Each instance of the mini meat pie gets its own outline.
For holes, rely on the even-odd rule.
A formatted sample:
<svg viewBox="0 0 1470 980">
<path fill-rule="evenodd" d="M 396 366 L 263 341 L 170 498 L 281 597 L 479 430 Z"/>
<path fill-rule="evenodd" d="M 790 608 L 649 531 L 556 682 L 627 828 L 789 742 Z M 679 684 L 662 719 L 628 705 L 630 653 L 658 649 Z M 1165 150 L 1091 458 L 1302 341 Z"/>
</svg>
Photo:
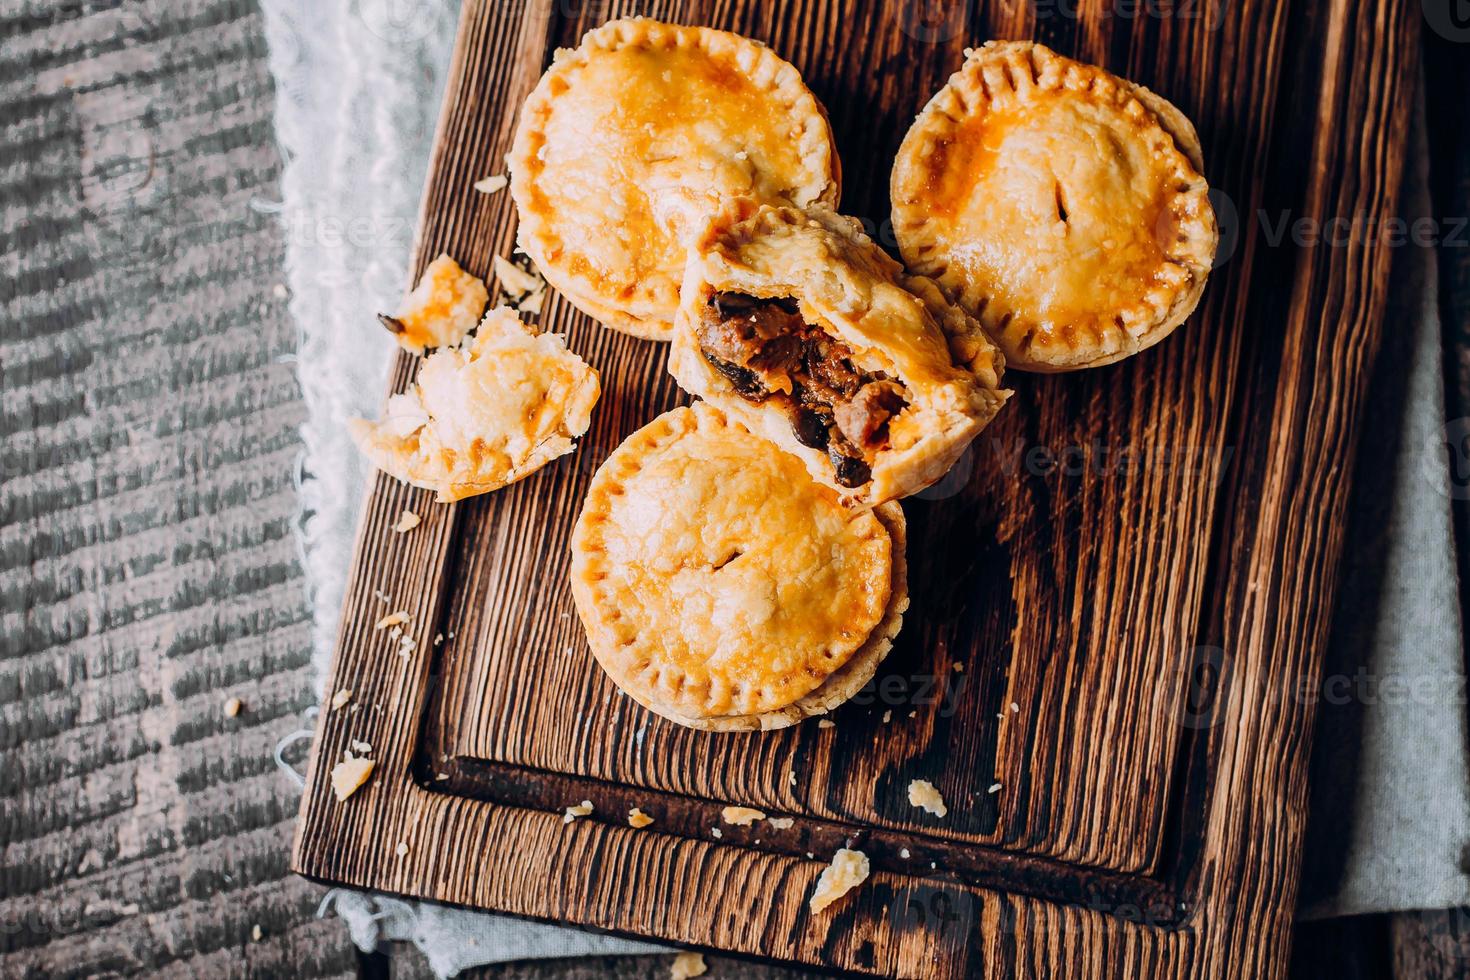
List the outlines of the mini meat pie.
<svg viewBox="0 0 1470 980">
<path fill-rule="evenodd" d="M 536 334 L 507 307 L 498 307 L 487 313 L 467 353 L 454 347 L 436 352 L 423 362 L 416 381 L 406 393 L 390 396 L 383 421 L 352 420 L 348 425 L 356 444 L 373 464 L 398 480 L 437 491 L 439 502 L 448 502 L 494 490 L 520 479 L 575 448 L 573 440 L 585 432 L 600 391 L 598 375 L 553 334 Z"/>
<path fill-rule="evenodd" d="M 939 480 L 999 409 L 1010 392 L 999 389 L 1003 359 L 974 320 L 946 301 L 933 281 L 911 276 L 861 233 L 860 225 L 825 208 L 801 210 L 737 204 L 713 220 L 695 243 L 685 278 L 669 368 L 683 388 L 713 403 L 753 431 L 802 459 L 816 479 L 837 489 L 849 500 L 873 505 L 916 492 Z"/>
<path fill-rule="evenodd" d="M 404 299 L 393 316 L 380 315 L 381 322 L 393 333 L 399 345 L 415 354 L 422 354 L 428 348 L 457 346 L 476 326 L 488 302 L 488 291 L 483 281 L 462 269 L 450 256 L 442 254 L 429 264 L 416 286 Z"/>
<path fill-rule="evenodd" d="M 862 688 L 890 648 L 908 604 L 902 511 L 895 502 L 869 509 L 847 508 L 832 490 L 813 481 L 796 458 L 775 450 L 705 402 L 667 412 L 629 437 L 599 468 L 572 536 L 572 592 L 595 657 L 614 682 L 642 705 L 682 725 L 707 730 L 758 730 L 784 727 L 837 706 Z"/>
<path fill-rule="evenodd" d="M 634 18 L 611 22 L 588 33 L 577 49 L 560 51 L 523 108 L 510 157 L 511 189 L 520 215 L 519 242 L 547 280 L 579 308 L 611 327 L 644 338 L 668 340 L 685 262 L 685 241 L 726 198 L 739 195 L 800 205 L 838 200 L 837 159 L 824 111 L 795 68 L 760 43 L 732 33 Z"/>
<path fill-rule="evenodd" d="M 1112 363 L 1162 340 L 1195 309 L 1210 270 L 1218 235 L 1194 127 L 1176 107 L 1147 89 L 1029 42 L 993 42 L 974 52 L 921 112 L 900 149 L 891 180 L 894 226 L 905 261 L 915 272 L 932 277 L 980 321 L 1014 367 L 1049 373 Z"/>
</svg>

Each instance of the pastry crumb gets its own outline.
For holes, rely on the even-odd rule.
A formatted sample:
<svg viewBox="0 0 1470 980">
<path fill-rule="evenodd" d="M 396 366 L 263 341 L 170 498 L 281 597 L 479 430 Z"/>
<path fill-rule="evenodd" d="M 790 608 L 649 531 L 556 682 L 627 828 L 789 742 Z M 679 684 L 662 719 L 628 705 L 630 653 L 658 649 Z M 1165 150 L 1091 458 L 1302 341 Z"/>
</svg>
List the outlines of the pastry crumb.
<svg viewBox="0 0 1470 980">
<path fill-rule="evenodd" d="M 371 754 L 373 750 L 371 745 L 365 741 L 357 740 L 351 740 L 350 745 L 352 750 L 361 755 Z"/>
<path fill-rule="evenodd" d="M 339 710 L 351 701 L 353 696 L 353 691 L 350 689 L 340 689 L 331 697 L 330 706 L 333 711 Z"/>
<path fill-rule="evenodd" d="M 449 774 L 440 772 L 435 774 L 435 781 L 446 781 L 450 779 Z"/>
<path fill-rule="evenodd" d="M 907 859 L 912 855 L 909 849 L 905 847 L 900 849 L 899 856 L 904 859 Z"/>
<path fill-rule="evenodd" d="M 344 761 L 335 765 L 330 774 L 331 787 L 338 801 L 343 802 L 355 793 L 370 778 L 375 765 L 372 760 L 354 757 L 351 752 L 344 752 Z"/>
<path fill-rule="evenodd" d="M 399 857 L 405 857 L 409 852 L 409 848 L 406 842 L 399 842 L 395 848 L 395 855 Z"/>
<path fill-rule="evenodd" d="M 892 710 L 885 710 L 882 717 L 882 722 L 886 724 L 890 722 L 892 717 Z"/>
<path fill-rule="evenodd" d="M 230 697 L 224 704 L 223 709 L 226 716 L 232 718 L 238 716 L 242 711 L 244 706 L 242 700 L 237 697 Z"/>
<path fill-rule="evenodd" d="M 518 266 L 498 255 L 493 258 L 492 263 L 502 292 L 514 300 L 534 293 L 539 289 L 544 289 L 544 281 L 537 273 L 524 271 Z"/>
<path fill-rule="evenodd" d="M 952 668 L 956 673 L 962 673 L 964 669 L 963 664 L 956 662 L 952 664 Z"/>
<path fill-rule="evenodd" d="M 842 848 L 835 853 L 830 865 L 823 870 L 809 901 L 809 908 L 814 913 L 820 913 L 868 878 L 870 870 L 868 858 L 860 851 Z"/>
<path fill-rule="evenodd" d="M 722 839 L 723 835 L 723 831 L 718 827 L 714 827 L 711 832 L 713 837 L 717 839 Z"/>
<path fill-rule="evenodd" d="M 943 817 L 947 815 L 947 808 L 940 793 L 932 783 L 926 780 L 915 779 L 911 781 L 908 787 L 908 799 L 911 805 L 919 807 L 936 816 Z"/>
<path fill-rule="evenodd" d="M 421 523 L 421 518 L 415 513 L 406 509 L 400 516 L 398 520 L 393 527 L 393 531 L 397 533 L 404 533 L 418 527 Z"/>
<path fill-rule="evenodd" d="M 441 645 L 444 639 L 443 633 L 436 633 L 432 643 L 436 646 Z"/>
<path fill-rule="evenodd" d="M 594 808 L 590 800 L 584 800 L 576 806 L 570 806 L 565 809 L 563 820 L 564 823 L 569 823 L 577 818 L 589 815 L 593 812 Z"/>
<path fill-rule="evenodd" d="M 1019 705 L 1015 702 L 1011 702 L 1009 706 L 1010 710 L 1014 713 L 1019 712 Z"/>
<path fill-rule="evenodd" d="M 251 937 L 252 941 L 259 942 L 263 939 L 263 932 L 262 927 L 258 924 L 253 924 L 251 931 Z"/>
<path fill-rule="evenodd" d="M 506 175 L 500 174 L 486 177 L 475 182 L 472 186 L 475 191 L 485 194 L 494 194 L 508 187 L 508 179 Z"/>
<path fill-rule="evenodd" d="M 788 786 L 796 786 L 796 774 L 794 769 L 788 771 Z"/>
<path fill-rule="evenodd" d="M 408 613 L 402 609 L 389 614 L 378 620 L 374 627 L 375 630 L 380 630 L 391 627 L 397 627 L 408 622 L 410 618 Z M 397 634 L 389 634 L 396 638 Z"/>
<path fill-rule="evenodd" d="M 774 829 L 782 830 L 791 828 L 794 824 L 794 819 L 789 817 L 777 817 L 775 818 L 769 818 L 767 822 Z"/>
<path fill-rule="evenodd" d="M 835 722 L 824 718 L 818 721 L 818 727 L 821 729 L 828 729 L 835 728 Z"/>
<path fill-rule="evenodd" d="M 766 813 L 757 809 L 740 806 L 726 806 L 721 811 L 722 820 L 727 824 L 738 826 L 749 826 L 755 822 L 766 818 Z"/>
<path fill-rule="evenodd" d="M 653 818 L 644 813 L 640 808 L 634 807 L 628 811 L 628 824 L 636 829 L 641 829 L 650 825 L 654 822 Z"/>
<path fill-rule="evenodd" d="M 670 968 L 670 980 L 687 980 L 704 975 L 708 969 L 702 954 L 691 952 L 681 952 L 675 956 Z"/>
<path fill-rule="evenodd" d="M 987 793 L 992 794 L 998 793 L 1002 789 L 1002 784 L 998 782 L 994 783 L 988 788 Z"/>
</svg>

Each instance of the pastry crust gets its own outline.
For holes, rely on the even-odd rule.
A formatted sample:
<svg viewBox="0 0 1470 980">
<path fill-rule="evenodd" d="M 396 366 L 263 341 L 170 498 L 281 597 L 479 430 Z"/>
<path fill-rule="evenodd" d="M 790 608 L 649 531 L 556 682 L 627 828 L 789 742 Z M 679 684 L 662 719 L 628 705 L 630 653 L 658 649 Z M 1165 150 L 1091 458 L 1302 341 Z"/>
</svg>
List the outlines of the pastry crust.
<svg viewBox="0 0 1470 980">
<path fill-rule="evenodd" d="M 685 277 L 669 368 L 682 387 L 714 404 L 753 431 L 802 459 L 815 479 L 839 491 L 849 502 L 873 505 L 918 492 L 942 478 L 1011 394 L 999 387 L 1005 360 L 974 319 L 949 302 L 931 280 L 909 275 L 863 233 L 859 224 L 822 206 L 804 210 L 737 201 L 712 220 L 694 244 Z M 802 443 L 794 432 L 789 397 L 752 402 L 706 356 L 695 330 L 703 311 L 717 295 L 729 292 L 760 298 L 793 298 L 799 302 L 801 318 L 852 349 L 852 363 L 867 372 L 878 372 L 902 385 L 907 405 L 887 423 L 887 444 L 870 455 L 870 479 L 856 486 L 842 483 L 828 451 Z"/>
<path fill-rule="evenodd" d="M 399 345 L 412 353 L 422 355 L 427 348 L 456 346 L 475 328 L 488 302 L 488 291 L 483 281 L 464 270 L 448 254 L 441 254 L 428 265 L 415 288 L 406 295 L 393 316 L 381 319 L 393 331 Z"/>
<path fill-rule="evenodd" d="M 1029 42 L 993 42 L 967 53 L 967 61 L 923 109 L 901 146 L 892 175 L 893 224 L 903 256 L 910 269 L 933 278 L 980 321 L 1014 367 L 1047 373 L 1110 364 L 1159 342 L 1196 308 L 1211 267 L 1218 236 L 1195 129 L 1175 106 L 1143 87 Z"/>
<path fill-rule="evenodd" d="M 349 429 L 359 448 L 375 466 L 399 480 L 438 492 L 439 502 L 448 502 L 494 490 L 520 479 L 575 448 L 573 440 L 585 432 L 600 391 L 598 373 L 566 348 L 560 336 L 536 333 L 504 305 L 488 312 L 467 352 L 454 348 L 437 351 L 424 362 L 414 383 L 406 393 L 390 396 L 383 421 L 350 420 Z"/>
<path fill-rule="evenodd" d="M 802 205 L 838 201 L 837 158 L 825 112 L 792 66 L 759 42 L 728 32 L 633 18 L 613 21 L 586 34 L 576 50 L 561 50 L 523 107 L 510 156 L 511 188 L 520 216 L 518 242 L 548 280 L 575 305 L 611 328 L 648 339 L 668 340 L 685 260 L 685 240 L 725 198 L 741 195 Z"/>
<path fill-rule="evenodd" d="M 629 437 L 598 469 L 573 535 L 572 592 L 594 655 L 616 684 L 645 707 L 684 726 L 709 730 L 758 730 L 784 727 L 835 707 L 862 688 L 890 648 L 907 605 L 903 515 L 896 503 L 865 511 L 845 507 L 831 490 L 810 480 L 797 460 L 773 449 L 705 402 L 667 412 Z"/>
</svg>

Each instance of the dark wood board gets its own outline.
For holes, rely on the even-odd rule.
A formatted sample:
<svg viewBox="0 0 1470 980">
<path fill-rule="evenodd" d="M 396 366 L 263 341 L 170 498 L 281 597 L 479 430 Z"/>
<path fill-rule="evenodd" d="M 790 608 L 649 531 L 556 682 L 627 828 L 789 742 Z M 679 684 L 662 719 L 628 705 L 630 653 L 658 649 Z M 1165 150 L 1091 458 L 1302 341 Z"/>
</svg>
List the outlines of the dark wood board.
<svg viewBox="0 0 1470 980">
<path fill-rule="evenodd" d="M 594 468 L 625 435 L 679 399 L 659 347 L 601 329 L 554 296 L 541 319 L 602 372 L 605 395 L 579 452 L 510 489 L 448 508 L 379 476 L 367 501 L 331 687 L 353 689 L 356 707 L 323 716 L 297 838 L 295 867 L 313 877 L 681 943 L 882 975 L 1276 975 L 1284 971 L 1303 819 L 1311 698 L 1330 605 L 1364 379 L 1378 340 L 1389 254 L 1367 233 L 1333 244 L 1270 236 L 1280 211 L 1308 221 L 1393 214 L 1417 52 L 1417 20 L 1408 3 L 1159 3 L 1125 16 L 1115 4 L 958 6 L 805 2 L 595 5 L 467 2 L 426 195 L 414 271 L 445 249 L 478 274 L 513 246 L 514 209 L 507 195 L 475 195 L 470 183 L 500 170 L 519 106 L 554 49 L 605 18 L 629 11 L 735 29 L 762 39 L 796 63 L 830 110 L 844 169 L 844 211 L 868 219 L 883 240 L 888 167 L 911 118 L 972 46 L 990 37 L 1034 37 L 1159 89 L 1196 121 L 1228 234 L 1201 310 L 1166 344 L 1115 367 L 1055 379 L 1009 375 L 1018 395 L 943 489 L 907 501 L 914 607 L 873 692 L 836 713 L 836 727 L 728 737 L 693 734 L 652 718 L 615 692 L 589 657 L 568 596 L 566 537 Z M 849 842 L 874 859 L 873 879 L 825 916 L 809 916 L 804 902 L 830 851 Z M 333 801 L 324 776 L 352 739 L 375 745 L 379 772 L 348 804 Z M 797 818 L 793 829 L 710 832 L 724 803 L 750 804 Z M 389 607 L 411 612 L 419 647 L 403 660 L 371 626 Z M 909 779 L 933 779 L 953 808 L 938 822 L 906 804 Z M 561 807 L 588 797 L 599 816 L 563 825 Z M 654 828 L 634 832 L 620 818 L 634 804 L 658 818 Z M 426 517 L 410 535 L 389 531 L 404 508 Z M 415 361 L 401 357 L 392 384 L 407 384 Z"/>
</svg>

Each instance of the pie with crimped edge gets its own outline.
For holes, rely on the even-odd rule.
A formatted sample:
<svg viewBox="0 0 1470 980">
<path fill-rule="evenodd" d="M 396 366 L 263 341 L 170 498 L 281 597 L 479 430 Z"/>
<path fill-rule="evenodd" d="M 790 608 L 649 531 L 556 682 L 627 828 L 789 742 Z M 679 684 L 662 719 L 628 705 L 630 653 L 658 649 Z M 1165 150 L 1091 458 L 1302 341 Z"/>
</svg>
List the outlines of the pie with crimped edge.
<svg viewBox="0 0 1470 980">
<path fill-rule="evenodd" d="M 596 473 L 573 534 L 571 583 L 574 599 L 596 660 L 620 688 L 649 709 L 684 726 L 708 730 L 758 730 L 784 727 L 842 704 L 870 680 L 899 630 L 907 603 L 903 514 L 896 503 L 861 510 L 844 506 L 833 491 L 811 480 L 797 459 L 774 449 L 705 402 L 667 412 L 633 434 L 614 451 Z"/>
<path fill-rule="evenodd" d="M 1176 107 L 1147 89 L 1029 42 L 993 42 L 967 53 L 966 63 L 926 105 L 901 145 L 891 179 L 894 227 L 905 261 L 913 271 L 932 277 L 980 321 L 1014 367 L 1047 373 L 1110 364 L 1161 341 L 1195 309 L 1210 271 L 1218 236 L 1195 129 Z"/>
<path fill-rule="evenodd" d="M 576 49 L 559 51 L 522 110 L 510 156 L 511 188 L 520 215 L 518 242 L 547 280 L 576 306 L 608 326 L 642 338 L 666 340 L 671 329 L 685 257 L 684 241 L 726 197 L 741 196 L 798 204 L 835 203 L 839 194 L 838 162 L 825 112 L 793 67 L 761 43 L 732 33 L 633 18 L 610 22 L 586 34 Z"/>
<path fill-rule="evenodd" d="M 812 475 L 855 503 L 876 504 L 918 492 L 943 477 L 1010 394 L 999 387 L 1004 360 L 975 320 L 947 300 L 931 280 L 911 275 L 863 234 L 860 224 L 821 206 L 804 210 L 732 201 L 692 244 L 669 365 L 681 387 L 711 402 L 756 433 L 803 460 Z"/>
</svg>

